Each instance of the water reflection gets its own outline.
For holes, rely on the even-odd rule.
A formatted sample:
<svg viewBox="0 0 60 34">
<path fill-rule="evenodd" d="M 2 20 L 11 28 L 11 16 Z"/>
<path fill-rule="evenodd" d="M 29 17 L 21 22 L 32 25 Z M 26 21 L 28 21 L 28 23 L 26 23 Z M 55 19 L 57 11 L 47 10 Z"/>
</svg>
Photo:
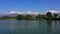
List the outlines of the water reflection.
<svg viewBox="0 0 60 34">
<path fill-rule="evenodd" d="M 52 34 L 52 20 L 47 20 L 47 34 Z"/>
<path fill-rule="evenodd" d="M 52 30 L 54 34 L 60 34 L 60 22 L 55 20 L 54 22 L 53 20 L 52 26 Z"/>
<path fill-rule="evenodd" d="M 60 34 L 60 21 L 56 21 L 46 20 L 0 20 L 0 34 Z"/>
<path fill-rule="evenodd" d="M 50 26 L 52 25 L 52 20 L 47 20 L 47 25 L 51 25 Z"/>
</svg>

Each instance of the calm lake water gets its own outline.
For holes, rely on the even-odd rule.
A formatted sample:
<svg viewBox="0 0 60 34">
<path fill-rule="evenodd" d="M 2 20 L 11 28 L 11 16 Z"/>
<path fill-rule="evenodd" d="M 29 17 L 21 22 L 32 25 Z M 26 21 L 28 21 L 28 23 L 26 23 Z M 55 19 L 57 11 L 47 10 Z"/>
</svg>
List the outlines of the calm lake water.
<svg viewBox="0 0 60 34">
<path fill-rule="evenodd" d="M 60 21 L 53 21 L 41 20 L 0 20 L 0 34 L 60 34 Z"/>
</svg>

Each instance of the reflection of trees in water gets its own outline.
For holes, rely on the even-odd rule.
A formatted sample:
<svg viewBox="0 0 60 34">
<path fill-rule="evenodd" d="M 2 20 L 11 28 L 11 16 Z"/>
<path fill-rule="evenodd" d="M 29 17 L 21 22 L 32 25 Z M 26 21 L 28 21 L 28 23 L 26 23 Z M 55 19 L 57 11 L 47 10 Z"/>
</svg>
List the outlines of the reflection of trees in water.
<svg viewBox="0 0 60 34">
<path fill-rule="evenodd" d="M 39 26 L 38 31 L 39 33 L 44 34 L 46 33 L 46 29 L 47 25 L 46 20 L 39 20 L 38 23 L 39 21 Z"/>
<path fill-rule="evenodd" d="M 46 20 L 48 21 L 44 20 L 21 20 L 17 21 L 14 21 L 13 25 L 11 22 L 12 25 L 9 27 L 14 27 L 13 30 L 14 31 L 18 31 L 19 32 L 23 31 L 24 32 L 25 31 L 27 32 L 38 33 L 36 34 L 41 33 L 45 33 L 43 34 L 47 33 L 50 34 L 48 33 L 52 34 L 50 33 L 56 34 L 54 33 L 59 32 L 60 21 L 56 21 Z M 57 29 L 56 30 L 56 28 L 57 28 Z M 57 30 L 59 31 L 56 31 Z"/>
<path fill-rule="evenodd" d="M 49 33 L 47 34 L 51 33 L 52 29 L 52 21 L 50 20 L 45 21 L 47 20 L 40 20 L 39 23 L 39 27 L 38 31 L 41 33 L 45 33 L 43 34 L 47 33 L 45 34 Z"/>
<path fill-rule="evenodd" d="M 56 20 L 53 21 L 47 20 L 47 31 L 53 34 L 58 34 L 60 32 L 60 28 L 59 25 L 60 27 L 60 22 Z"/>
<path fill-rule="evenodd" d="M 52 25 L 52 20 L 47 20 L 47 25 Z"/>
<path fill-rule="evenodd" d="M 47 20 L 47 33 L 49 34 L 50 33 L 51 34 L 52 32 L 52 20 Z"/>
<path fill-rule="evenodd" d="M 60 22 L 58 20 L 54 20 L 52 24 L 52 28 L 53 34 L 58 34 L 60 31 Z"/>
</svg>

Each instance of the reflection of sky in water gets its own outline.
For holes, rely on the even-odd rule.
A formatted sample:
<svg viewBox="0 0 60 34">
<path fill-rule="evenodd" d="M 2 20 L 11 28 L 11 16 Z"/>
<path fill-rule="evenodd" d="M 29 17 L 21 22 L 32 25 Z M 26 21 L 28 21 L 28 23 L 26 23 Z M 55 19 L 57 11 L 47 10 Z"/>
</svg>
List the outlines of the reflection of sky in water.
<svg viewBox="0 0 60 34">
<path fill-rule="evenodd" d="M 18 33 L 25 34 L 45 34 L 43 33 L 50 34 L 56 34 L 54 33 L 58 34 L 57 33 L 59 34 L 60 30 L 60 22 L 58 21 L 52 21 L 40 20 L 0 20 L 0 33 L 3 32 L 8 33 L 6 34 L 11 34 L 9 33 L 14 34 L 12 33 L 18 34 L 16 33 L 20 34 Z"/>
</svg>

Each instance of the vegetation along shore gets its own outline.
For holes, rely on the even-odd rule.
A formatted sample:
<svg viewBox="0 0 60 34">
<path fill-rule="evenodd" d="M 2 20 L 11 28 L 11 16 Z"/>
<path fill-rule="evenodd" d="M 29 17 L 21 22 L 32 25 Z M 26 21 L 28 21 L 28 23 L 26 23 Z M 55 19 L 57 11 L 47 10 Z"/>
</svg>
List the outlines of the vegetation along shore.
<svg viewBox="0 0 60 34">
<path fill-rule="evenodd" d="M 52 14 L 51 12 L 47 12 L 46 15 L 42 15 L 40 14 L 36 15 L 26 14 L 28 15 L 18 14 L 18 15 L 13 17 L 11 16 L 6 16 L 0 17 L 0 20 L 8 20 L 12 19 L 17 20 L 44 20 L 42 19 L 51 20 L 60 20 L 60 15 L 59 15 L 56 13 Z"/>
</svg>

